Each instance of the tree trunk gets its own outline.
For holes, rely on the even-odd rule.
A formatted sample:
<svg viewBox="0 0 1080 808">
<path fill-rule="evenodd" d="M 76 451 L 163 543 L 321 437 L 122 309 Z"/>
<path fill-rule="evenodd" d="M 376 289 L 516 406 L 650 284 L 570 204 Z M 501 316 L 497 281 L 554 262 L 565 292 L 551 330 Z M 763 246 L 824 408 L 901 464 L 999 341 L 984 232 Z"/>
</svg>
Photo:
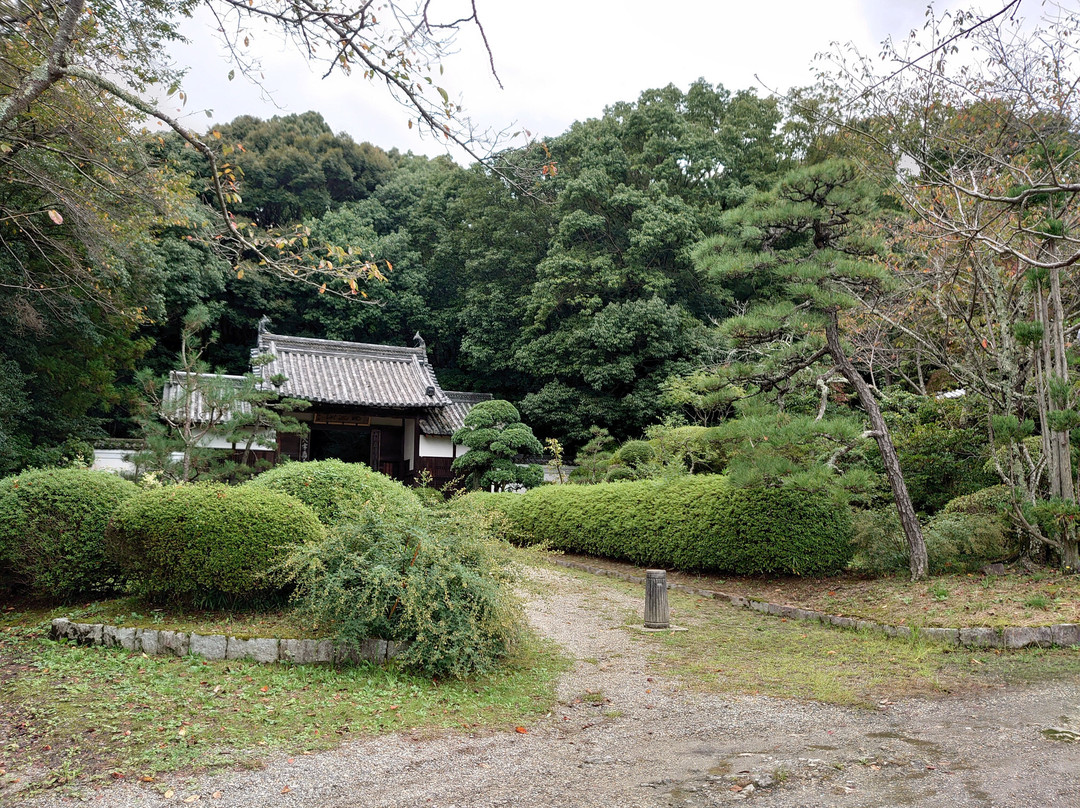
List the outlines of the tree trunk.
<svg viewBox="0 0 1080 808">
<path fill-rule="evenodd" d="M 928 561 L 926 545 L 903 476 L 896 452 L 886 423 L 869 387 L 845 354 L 840 342 L 837 310 L 828 311 L 826 334 L 829 351 L 840 372 L 855 389 L 861 404 L 867 412 L 876 441 L 883 460 L 886 476 L 889 482 L 909 550 L 911 578 L 916 581 L 925 578 L 928 572 Z"/>
</svg>

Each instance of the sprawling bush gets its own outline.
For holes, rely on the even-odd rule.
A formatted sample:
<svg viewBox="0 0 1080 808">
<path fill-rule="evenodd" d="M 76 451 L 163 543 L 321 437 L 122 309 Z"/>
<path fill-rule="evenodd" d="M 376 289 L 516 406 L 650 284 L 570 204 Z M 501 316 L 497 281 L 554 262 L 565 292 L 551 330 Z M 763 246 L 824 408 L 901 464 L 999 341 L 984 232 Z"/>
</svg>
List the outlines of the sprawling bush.
<svg viewBox="0 0 1080 808">
<path fill-rule="evenodd" d="M 137 486 L 112 474 L 81 469 L 51 469 L 27 472 L 0 480 L 0 576 L 16 587 L 37 596 L 70 599 L 84 594 L 107 592 L 121 585 L 117 567 L 106 558 L 103 539 L 106 525 L 119 504 L 138 493 Z"/>
<path fill-rule="evenodd" d="M 748 489 L 732 487 L 721 476 L 701 476 L 581 486 L 547 487 L 496 503 L 506 511 L 517 533 L 530 543 L 543 543 L 551 548 L 682 569 L 715 571 L 736 574 L 789 573 L 804 575 L 821 575 L 841 570 L 851 557 L 851 514 L 826 494 L 785 487 Z"/>
<path fill-rule="evenodd" d="M 244 602 L 264 598 L 282 590 L 283 578 L 273 572 L 293 547 L 322 540 L 326 532 L 313 511 L 293 496 L 265 488 L 205 483 L 175 486 L 145 491 L 122 504 L 105 534 L 108 554 L 121 565 L 137 592 L 153 598 L 173 598 L 200 603 Z"/>
<path fill-rule="evenodd" d="M 457 502 L 453 508 L 426 511 L 421 518 L 408 519 L 373 508 L 366 509 L 360 520 L 336 525 L 326 541 L 297 547 L 285 565 L 297 585 L 296 596 L 318 625 L 332 627 L 341 643 L 354 644 L 370 636 L 409 644 L 397 659 L 406 667 L 429 676 L 461 676 L 492 669 L 507 654 L 516 639 L 521 617 L 520 605 L 513 591 L 506 543 L 500 539 L 499 515 L 474 500 Z"/>
<path fill-rule="evenodd" d="M 315 511 L 321 521 L 327 524 L 359 518 L 366 504 L 404 514 L 417 514 L 421 508 L 420 502 L 413 492 L 400 483 L 360 463 L 347 463 L 336 459 L 301 463 L 287 463 L 262 473 L 245 485 L 252 487 L 271 489 L 289 494 L 299 499 Z"/>
</svg>

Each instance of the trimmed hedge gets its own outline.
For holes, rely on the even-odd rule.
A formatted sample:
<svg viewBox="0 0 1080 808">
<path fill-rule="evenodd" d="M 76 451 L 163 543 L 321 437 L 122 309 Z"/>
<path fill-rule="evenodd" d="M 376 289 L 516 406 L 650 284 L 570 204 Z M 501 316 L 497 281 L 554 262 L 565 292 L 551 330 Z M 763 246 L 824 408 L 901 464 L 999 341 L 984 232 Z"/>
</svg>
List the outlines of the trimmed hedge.
<svg viewBox="0 0 1080 808">
<path fill-rule="evenodd" d="M 652 480 L 580 486 L 551 486 L 490 503 L 506 512 L 520 541 L 542 543 L 551 548 L 625 560 L 638 564 L 746 575 L 759 574 L 825 575 L 844 569 L 852 556 L 852 515 L 826 494 L 789 488 L 747 489 L 731 487 L 723 477 L 702 475 L 666 480 Z"/>
<path fill-rule="evenodd" d="M 1012 496 L 1009 488 L 1003 485 L 994 485 L 950 500 L 942 509 L 947 513 L 956 513 L 975 514 L 991 516 L 1004 516 L 1006 525 L 1011 523 L 1009 513 L 1012 506 Z"/>
<path fill-rule="evenodd" d="M 273 594 L 282 588 L 281 577 L 273 572 L 295 545 L 324 540 L 325 530 L 312 510 L 295 498 L 276 491 L 245 486 L 231 487 L 211 482 L 147 490 L 120 506 L 106 533 L 106 550 L 124 569 L 136 590 L 151 597 L 175 597 L 206 602 L 251 600 Z"/>
<path fill-rule="evenodd" d="M 262 473 L 248 482 L 245 487 L 263 488 L 290 494 L 312 509 L 325 525 L 358 519 L 365 504 L 403 514 L 421 512 L 420 500 L 412 491 L 400 483 L 360 463 L 348 463 L 334 459 L 321 461 L 286 463 Z"/>
<path fill-rule="evenodd" d="M 113 591 L 122 585 L 119 568 L 107 559 L 104 547 L 104 530 L 117 506 L 140 492 L 136 485 L 111 473 L 81 469 L 48 469 L 27 472 L 0 480 L 0 574 L 16 587 L 37 596 L 69 600 L 80 595 Z"/>
</svg>

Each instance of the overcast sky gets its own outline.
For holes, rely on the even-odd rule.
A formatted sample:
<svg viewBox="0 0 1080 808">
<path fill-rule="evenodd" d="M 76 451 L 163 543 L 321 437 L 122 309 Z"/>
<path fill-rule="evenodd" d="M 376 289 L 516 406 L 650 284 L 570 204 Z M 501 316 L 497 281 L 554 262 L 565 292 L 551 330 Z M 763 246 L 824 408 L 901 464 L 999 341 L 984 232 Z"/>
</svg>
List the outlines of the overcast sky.
<svg viewBox="0 0 1080 808">
<path fill-rule="evenodd" d="M 862 50 L 876 55 L 878 42 L 889 35 L 899 38 L 925 21 L 926 3 L 922 0 L 674 0 L 650 3 L 639 0 L 545 0 L 531 4 L 517 0 L 476 0 L 504 87 L 501 91 L 491 73 L 478 36 L 471 30 L 458 39 L 457 53 L 445 60 L 445 85 L 460 98 L 471 118 L 482 126 L 501 130 L 513 124 L 538 136 L 558 136 L 575 121 L 599 116 L 610 103 L 635 100 L 643 90 L 673 83 L 684 89 L 699 76 L 732 90 L 754 87 L 762 95 L 809 83 L 812 57 L 835 41 L 856 43 Z M 230 69 L 214 40 L 212 22 L 198 15 L 183 28 L 192 44 L 173 48 L 176 63 L 187 66 L 185 120 L 197 129 L 247 113 L 261 117 L 317 110 L 336 132 L 345 131 L 357 140 L 432 155 L 444 152 L 443 145 L 408 128 L 409 113 L 391 101 L 384 87 L 336 74 L 324 80 L 297 55 L 266 33 L 256 37 L 272 102 L 259 89 L 238 77 L 230 82 L 226 77 Z M 998 10 L 1005 0 L 982 0 L 982 8 Z M 1037 0 L 1025 0 L 1026 11 L 1037 14 Z M 938 3 L 937 10 L 962 5 L 956 2 Z M 176 101 L 164 105 L 176 113 Z"/>
</svg>

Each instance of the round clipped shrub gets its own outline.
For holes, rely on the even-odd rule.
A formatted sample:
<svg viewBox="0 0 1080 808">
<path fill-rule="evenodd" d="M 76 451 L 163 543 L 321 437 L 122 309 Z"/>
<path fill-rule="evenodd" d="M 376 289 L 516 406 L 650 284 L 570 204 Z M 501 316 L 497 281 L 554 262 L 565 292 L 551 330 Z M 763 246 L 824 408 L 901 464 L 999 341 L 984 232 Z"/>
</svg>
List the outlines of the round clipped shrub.
<svg viewBox="0 0 1080 808">
<path fill-rule="evenodd" d="M 950 500 L 942 509 L 947 513 L 958 513 L 977 514 L 991 516 L 1004 515 L 1008 522 L 1008 512 L 1012 505 L 1012 498 L 1009 488 L 1004 485 L 994 485 Z"/>
<path fill-rule="evenodd" d="M 604 480 L 607 482 L 615 482 L 636 479 L 638 475 L 634 470 L 628 467 L 616 465 L 610 468 L 605 475 Z"/>
<path fill-rule="evenodd" d="M 366 505 L 399 513 L 418 513 L 421 509 L 420 501 L 412 491 L 400 483 L 360 463 L 348 463 L 334 459 L 321 461 L 284 464 L 264 472 L 248 482 L 246 486 L 280 491 L 296 497 L 313 510 L 324 524 L 355 520 Z"/>
<path fill-rule="evenodd" d="M 673 479 L 598 484 L 593 486 L 550 486 L 498 502 L 513 524 L 515 533 L 527 543 L 542 543 L 551 548 L 680 569 L 717 571 L 729 574 L 779 574 L 822 575 L 842 570 L 852 558 L 852 516 L 825 493 L 791 488 L 735 488 L 719 476 L 700 475 Z"/>
<path fill-rule="evenodd" d="M 640 466 L 651 461 L 655 458 L 655 450 L 648 442 L 640 440 L 631 440 L 621 445 L 615 454 L 616 461 L 632 467 Z"/>
<path fill-rule="evenodd" d="M 111 473 L 81 469 L 47 469 L 27 472 L 0 480 L 0 574 L 16 588 L 37 596 L 67 600 L 78 596 L 112 591 L 122 584 L 117 566 L 107 559 L 104 547 L 105 528 L 117 507 L 140 491 L 136 485 Z"/>
<path fill-rule="evenodd" d="M 312 510 L 292 496 L 265 488 L 204 483 L 147 490 L 121 505 L 106 533 L 107 552 L 120 564 L 138 592 L 154 598 L 173 597 L 204 602 L 245 601 L 270 595 L 281 589 L 282 577 L 273 572 L 294 546 L 324 539 L 326 531 Z"/>
</svg>

